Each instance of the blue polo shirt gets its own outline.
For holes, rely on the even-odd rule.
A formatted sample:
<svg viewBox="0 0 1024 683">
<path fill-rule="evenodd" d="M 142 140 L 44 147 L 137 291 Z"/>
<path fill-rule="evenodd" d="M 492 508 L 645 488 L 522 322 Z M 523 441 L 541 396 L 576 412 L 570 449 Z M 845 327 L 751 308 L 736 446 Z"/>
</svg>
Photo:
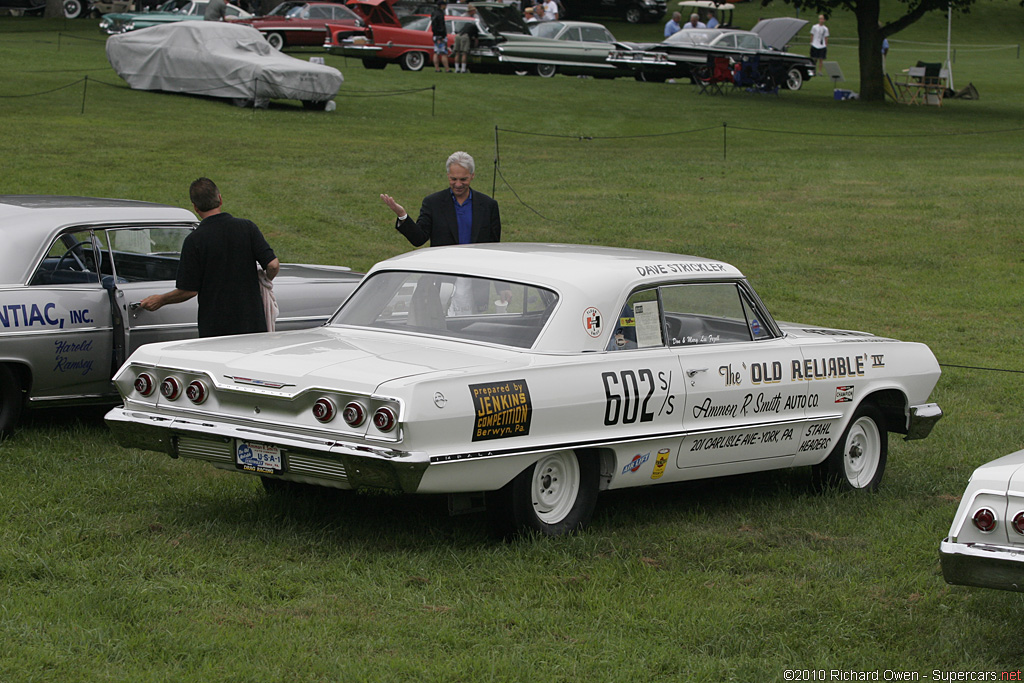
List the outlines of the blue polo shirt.
<svg viewBox="0 0 1024 683">
<path fill-rule="evenodd" d="M 460 205 L 453 192 L 450 190 L 451 195 L 456 215 L 458 231 L 458 244 L 467 244 L 471 243 L 472 212 L 472 202 L 473 194 L 471 189 L 466 202 Z"/>
</svg>

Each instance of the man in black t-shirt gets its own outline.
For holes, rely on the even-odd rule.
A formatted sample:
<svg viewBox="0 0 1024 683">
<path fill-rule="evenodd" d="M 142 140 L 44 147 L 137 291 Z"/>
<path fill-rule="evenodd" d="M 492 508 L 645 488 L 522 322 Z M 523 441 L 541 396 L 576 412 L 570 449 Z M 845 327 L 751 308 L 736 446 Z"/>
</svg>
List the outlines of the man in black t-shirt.
<svg viewBox="0 0 1024 683">
<path fill-rule="evenodd" d="M 268 331 L 256 265 L 257 261 L 271 281 L 280 271 L 279 261 L 253 221 L 236 218 L 222 211 L 222 197 L 216 185 L 209 178 L 199 178 L 190 186 L 190 199 L 202 222 L 184 241 L 177 275 L 176 290 L 148 297 L 139 302 L 144 309 L 154 312 L 165 305 L 180 303 L 199 295 L 198 329 L 200 337 L 207 337 Z"/>
</svg>

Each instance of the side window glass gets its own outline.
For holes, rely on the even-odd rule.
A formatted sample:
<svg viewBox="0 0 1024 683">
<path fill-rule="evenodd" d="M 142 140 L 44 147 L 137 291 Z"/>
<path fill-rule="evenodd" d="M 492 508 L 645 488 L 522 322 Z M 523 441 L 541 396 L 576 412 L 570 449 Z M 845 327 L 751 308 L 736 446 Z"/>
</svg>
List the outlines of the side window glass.
<svg viewBox="0 0 1024 683">
<path fill-rule="evenodd" d="M 614 331 L 608 346 L 608 351 L 656 347 L 664 345 L 659 302 L 656 289 L 649 289 L 636 292 L 631 295 L 622 309 L 617 320 L 613 321 Z"/>
<path fill-rule="evenodd" d="M 735 47 L 735 37 L 731 35 L 725 35 L 716 43 L 716 47 L 732 48 Z"/>
<path fill-rule="evenodd" d="M 189 228 L 127 228 L 106 231 L 106 238 L 109 242 L 109 256 L 104 257 L 103 273 L 116 275 L 118 282 L 145 282 L 175 279 L 183 241 L 191 231 Z M 112 256 L 113 262 L 113 271 L 107 267 L 107 263 Z"/>
<path fill-rule="evenodd" d="M 761 41 L 757 36 L 747 35 L 741 35 L 740 40 L 739 47 L 743 49 L 752 50 L 761 50 Z"/>
<path fill-rule="evenodd" d="M 750 320 L 755 319 L 735 283 L 701 283 L 662 287 L 662 301 L 665 311 L 665 324 L 670 346 L 749 341 L 753 339 Z"/>
<path fill-rule="evenodd" d="M 99 268 L 90 230 L 63 234 L 55 240 L 30 281 L 30 285 L 73 285 L 94 284 L 99 285 Z"/>
<path fill-rule="evenodd" d="M 754 340 L 767 339 L 772 337 L 772 334 L 759 315 L 747 296 L 741 294 L 741 299 L 745 316 L 746 316 L 748 327 Z"/>
</svg>

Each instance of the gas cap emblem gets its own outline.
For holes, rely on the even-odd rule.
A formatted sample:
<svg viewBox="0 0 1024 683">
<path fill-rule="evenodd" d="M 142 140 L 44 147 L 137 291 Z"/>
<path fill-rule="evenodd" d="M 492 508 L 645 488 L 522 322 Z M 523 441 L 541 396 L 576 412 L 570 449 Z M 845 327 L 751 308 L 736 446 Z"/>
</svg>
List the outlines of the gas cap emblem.
<svg viewBox="0 0 1024 683">
<path fill-rule="evenodd" d="M 436 392 L 433 397 L 433 400 L 435 404 L 439 409 L 443 409 L 448 401 L 441 392 Z"/>
</svg>

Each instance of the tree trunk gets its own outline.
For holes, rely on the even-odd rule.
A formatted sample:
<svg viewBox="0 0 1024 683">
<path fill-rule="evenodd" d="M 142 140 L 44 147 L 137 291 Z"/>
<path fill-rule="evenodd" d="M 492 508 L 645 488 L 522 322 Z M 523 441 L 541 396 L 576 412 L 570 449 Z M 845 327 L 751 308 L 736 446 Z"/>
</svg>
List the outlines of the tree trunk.
<svg viewBox="0 0 1024 683">
<path fill-rule="evenodd" d="M 859 43 L 860 97 L 862 101 L 877 102 L 885 101 L 885 94 L 883 82 L 884 76 L 882 49 L 883 36 L 879 20 L 880 13 L 879 0 L 859 0 L 855 10 L 857 22 Z"/>
</svg>

